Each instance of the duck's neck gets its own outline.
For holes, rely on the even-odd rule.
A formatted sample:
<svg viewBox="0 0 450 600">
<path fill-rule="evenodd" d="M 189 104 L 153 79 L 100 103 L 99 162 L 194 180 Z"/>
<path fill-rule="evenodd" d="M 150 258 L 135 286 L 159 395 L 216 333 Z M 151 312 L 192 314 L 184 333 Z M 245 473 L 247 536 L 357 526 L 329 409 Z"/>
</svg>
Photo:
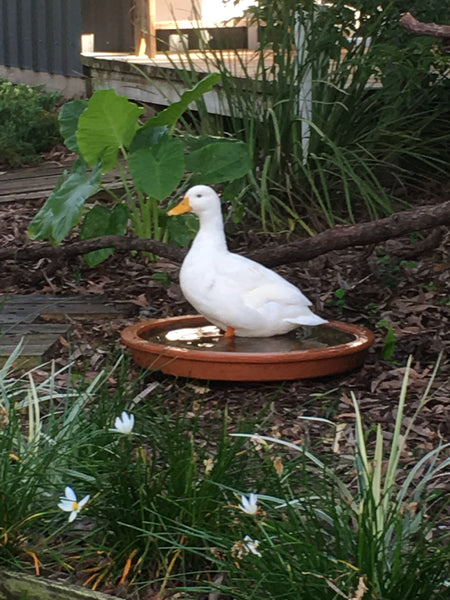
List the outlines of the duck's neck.
<svg viewBox="0 0 450 600">
<path fill-rule="evenodd" d="M 224 230 L 224 226 L 221 212 L 220 207 L 211 207 L 198 215 L 200 223 L 200 227 L 193 244 L 197 247 L 207 245 L 210 250 L 214 249 L 218 251 L 227 251 L 227 245 Z"/>
</svg>

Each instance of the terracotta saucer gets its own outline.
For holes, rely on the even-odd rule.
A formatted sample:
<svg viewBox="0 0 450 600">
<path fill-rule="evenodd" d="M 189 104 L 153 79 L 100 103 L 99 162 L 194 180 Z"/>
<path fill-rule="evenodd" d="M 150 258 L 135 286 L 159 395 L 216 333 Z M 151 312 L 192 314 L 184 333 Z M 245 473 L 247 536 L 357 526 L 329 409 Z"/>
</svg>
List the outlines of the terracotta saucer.
<svg viewBox="0 0 450 600">
<path fill-rule="evenodd" d="M 318 338 L 336 337 L 342 341 L 327 347 L 322 342 L 308 339 L 301 341 L 302 349 L 297 351 L 298 342 L 289 334 L 272 338 L 235 338 L 235 342 L 230 342 L 202 316 L 183 316 L 139 322 L 122 330 L 122 342 L 129 347 L 134 361 L 140 366 L 172 375 L 208 380 L 253 381 L 272 381 L 319 377 L 344 372 L 361 366 L 374 339 L 373 333 L 364 327 L 335 321 L 308 330 L 320 330 Z"/>
</svg>

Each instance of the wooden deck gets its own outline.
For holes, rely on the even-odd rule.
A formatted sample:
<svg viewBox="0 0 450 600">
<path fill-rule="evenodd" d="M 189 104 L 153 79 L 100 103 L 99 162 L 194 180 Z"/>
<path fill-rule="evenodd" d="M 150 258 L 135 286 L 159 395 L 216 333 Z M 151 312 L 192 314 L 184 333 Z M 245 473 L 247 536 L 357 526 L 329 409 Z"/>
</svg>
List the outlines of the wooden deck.
<svg viewBox="0 0 450 600">
<path fill-rule="evenodd" d="M 20 169 L 14 169 L 0 173 L 0 203 L 13 201 L 26 200 L 32 200 L 46 198 L 53 189 L 66 168 L 70 170 L 70 164 L 65 166 L 61 164 L 51 164 L 47 163 L 36 167 L 24 167 Z"/>
<path fill-rule="evenodd" d="M 129 54 L 94 53 L 81 55 L 92 92 L 101 89 L 113 89 L 120 95 L 124 95 L 135 101 L 167 107 L 171 103 L 177 101 L 186 88 L 186 84 L 183 80 L 180 71 L 184 69 L 195 73 L 206 74 L 218 71 L 211 54 L 191 51 L 187 54 L 175 53 L 157 54 L 153 59 Z M 232 76 L 243 79 L 247 76 L 256 77 L 258 60 L 258 55 L 255 51 L 247 50 L 239 51 L 239 58 L 235 51 L 223 50 L 220 54 Z M 230 114 L 220 92 L 220 85 L 203 96 L 208 111 L 213 114 Z"/>
<path fill-rule="evenodd" d="M 23 345 L 19 358 L 15 361 L 15 366 L 19 368 L 32 368 L 44 363 L 52 357 L 62 342 L 71 332 L 73 320 L 94 320 L 112 318 L 120 315 L 124 307 L 120 307 L 100 297 L 90 298 L 30 295 L 20 296 L 12 296 L 2 295 L 0 299 L 0 368 L 4 363 L 21 341 Z"/>
<path fill-rule="evenodd" d="M 154 57 L 132 55 L 125 53 L 82 53 L 83 64 L 90 65 L 92 60 L 123 62 L 155 70 L 166 69 L 172 72 L 185 68 L 200 73 L 206 74 L 220 71 L 215 65 L 215 54 L 219 56 L 231 74 L 237 78 L 256 77 L 260 51 L 243 49 L 238 51 L 225 49 L 212 52 L 190 51 L 185 53 L 175 52 L 169 52 L 159 53 Z M 269 50 L 264 54 L 265 66 L 270 67 L 273 63 L 273 53 Z"/>
<path fill-rule="evenodd" d="M 85 53 L 81 56 L 92 91 L 112 88 L 120 95 L 124 95 L 133 100 L 144 103 L 165 106 L 177 100 L 186 89 L 186 85 L 181 76 L 182 70 L 203 74 L 219 72 L 212 52 L 190 51 L 186 53 L 170 52 L 158 54 L 153 58 L 122 53 Z M 216 50 L 220 55 L 220 61 L 225 64 L 229 73 L 235 78 L 244 80 L 261 78 L 259 59 L 259 51 L 251 50 Z M 230 114 L 219 85 L 204 95 L 205 104 L 209 113 L 226 115 Z M 267 77 L 273 77 L 273 53 L 269 49 L 263 58 Z M 367 84 L 369 88 L 381 87 L 380 81 L 372 77 Z"/>
<path fill-rule="evenodd" d="M 36 200 L 46 198 L 50 195 L 60 177 L 66 170 L 70 172 L 72 165 L 72 160 L 65 163 L 44 163 L 35 167 L 26 167 L 0 172 L 0 203 L 24 200 Z M 123 188 L 123 184 L 117 171 L 113 170 L 102 177 L 103 185 L 112 190 L 119 190 Z"/>
</svg>

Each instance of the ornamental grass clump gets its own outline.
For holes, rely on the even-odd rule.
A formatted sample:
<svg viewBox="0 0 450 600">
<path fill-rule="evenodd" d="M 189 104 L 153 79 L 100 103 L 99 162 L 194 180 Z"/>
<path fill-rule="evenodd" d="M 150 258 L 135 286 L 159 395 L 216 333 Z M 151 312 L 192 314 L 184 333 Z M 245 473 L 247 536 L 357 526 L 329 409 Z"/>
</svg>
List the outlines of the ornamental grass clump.
<svg viewBox="0 0 450 600">
<path fill-rule="evenodd" d="M 310 0 L 260 1 L 247 11 L 247 21 L 257 29 L 259 46 L 255 53 L 216 49 L 200 44 L 200 53 L 208 70 L 221 73 L 221 96 L 225 117 L 219 118 L 200 110 L 197 116 L 200 129 L 221 134 L 227 132 L 247 143 L 255 168 L 237 184 L 231 184 L 224 192 L 234 203 L 237 216 L 245 212 L 258 217 L 264 229 L 284 230 L 301 229 L 310 234 L 326 226 L 389 214 L 401 206 L 405 185 L 421 186 L 426 179 L 444 177 L 450 157 L 450 134 L 448 129 L 450 80 L 448 74 L 449 60 L 440 42 L 431 37 L 410 35 L 399 23 L 400 16 L 408 10 L 421 20 L 447 23 L 450 17 L 449 8 L 438 0 L 424 3 L 419 0 L 401 2 L 363 0 L 352 6 L 345 0 L 319 4 Z M 172 61 L 179 74 L 191 82 L 197 66 L 191 56 L 181 55 Z"/>
<path fill-rule="evenodd" d="M 58 369 L 52 364 L 41 366 L 49 370 L 49 375 L 42 380 L 42 372 L 39 368 L 19 377 L 15 373 L 14 365 L 21 352 L 20 344 L 14 351 L 0 370 L 0 408 L 4 418 L 0 427 L 0 561 L 15 562 L 15 557 L 25 554 L 32 556 L 36 565 L 41 564 L 37 557 L 37 547 L 43 558 L 52 555 L 52 546 L 59 531 L 57 504 L 60 500 L 62 510 L 68 510 L 67 500 L 72 502 L 69 519 L 74 520 L 87 502 L 87 495 L 75 507 L 76 497 L 72 487 L 80 488 L 73 482 L 92 485 L 92 480 L 79 470 L 81 449 L 90 447 L 92 430 L 88 425 L 87 406 L 104 383 L 106 376 L 104 372 L 78 388 L 71 384 L 71 365 Z M 60 386 L 59 381 L 70 381 L 64 386 Z M 112 367 L 108 375 L 113 373 L 116 367 Z M 65 498 L 61 493 L 65 488 Z"/>
<path fill-rule="evenodd" d="M 252 584 L 261 586 L 258 598 L 309 598 L 321 588 L 320 598 L 362 598 L 394 600 L 400 598 L 445 599 L 450 585 L 448 574 L 449 554 L 448 499 L 435 488 L 435 484 L 448 478 L 450 465 L 449 444 L 441 444 L 420 458 L 400 480 L 399 473 L 402 454 L 418 413 L 429 400 L 434 374 L 413 416 L 405 428 L 403 424 L 411 358 L 406 367 L 398 405 L 393 437 L 386 448 L 381 425 L 376 426 L 373 457 L 369 458 L 368 439 L 356 398 L 352 396 L 356 416 L 355 453 L 350 464 L 331 465 L 305 448 L 276 438 L 258 436 L 273 448 L 284 447 L 291 455 L 280 478 L 280 498 L 266 494 L 257 496 L 264 508 L 250 533 L 258 536 L 261 556 L 265 561 L 258 564 L 258 576 Z M 235 592 L 233 597 L 244 598 L 243 588 L 248 585 L 248 570 L 244 574 L 236 571 L 236 584 L 241 594 Z"/>
<path fill-rule="evenodd" d="M 19 347 L 0 372 L 2 426 L 0 430 L 0 468 L 1 482 L 0 523 L 0 565 L 31 570 L 37 573 L 56 571 L 89 573 L 76 580 L 96 590 L 120 581 L 137 583 L 150 580 L 164 584 L 162 573 L 166 573 L 165 585 L 173 586 L 172 579 L 188 581 L 184 569 L 208 570 L 209 564 L 195 552 L 189 550 L 190 531 L 208 528 L 197 548 L 205 555 L 209 552 L 216 535 L 229 530 L 234 515 L 221 509 L 228 503 L 228 489 L 238 481 L 241 488 L 252 475 L 247 453 L 240 454 L 244 441 L 231 439 L 227 434 L 227 422 L 207 440 L 199 429 L 199 415 L 174 418 L 161 404 L 168 399 L 155 397 L 145 407 L 139 404 L 132 385 L 126 382 L 127 374 L 123 356 L 107 371 L 103 371 L 91 382 L 84 382 L 71 366 L 53 372 L 39 384 L 45 365 L 20 378 L 14 375 L 13 365 L 20 352 Z M 118 379 L 118 388 L 113 395 L 108 389 L 108 380 L 113 377 Z"/>
<path fill-rule="evenodd" d="M 444 600 L 448 593 L 448 503 L 437 485 L 449 473 L 449 444 L 441 444 L 408 466 L 402 465 L 402 455 L 417 413 L 432 397 L 433 376 L 409 425 L 403 426 L 410 362 L 406 366 L 392 441 L 379 426 L 366 431 L 355 397 L 355 452 L 329 456 L 315 448 L 264 435 L 259 419 L 235 425 L 231 436 L 227 413 L 216 408 L 216 423 L 202 427 L 203 402 L 175 417 L 167 407 L 186 393 L 180 385 L 160 387 L 143 379 L 130 384 L 126 359 L 122 356 L 92 382 L 85 381 L 70 367 L 52 373 L 42 381 L 43 368 L 19 378 L 11 370 L 19 349 L 0 371 L 1 412 L 0 449 L 1 500 L 0 505 L 0 565 L 57 576 L 95 590 L 116 591 L 118 586 L 130 597 L 143 597 L 155 589 L 159 598 L 213 598 L 293 600 L 313 598 L 359 600 Z M 325 427 L 334 423 L 320 418 Z"/>
</svg>

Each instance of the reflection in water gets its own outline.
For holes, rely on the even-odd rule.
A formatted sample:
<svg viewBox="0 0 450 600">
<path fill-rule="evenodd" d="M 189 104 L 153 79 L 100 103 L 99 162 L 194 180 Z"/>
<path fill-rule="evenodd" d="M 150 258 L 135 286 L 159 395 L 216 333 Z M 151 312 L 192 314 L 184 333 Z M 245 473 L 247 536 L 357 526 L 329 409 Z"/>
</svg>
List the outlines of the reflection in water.
<svg viewBox="0 0 450 600">
<path fill-rule="evenodd" d="M 201 327 L 187 327 L 176 329 L 160 329 L 142 333 L 141 337 L 153 343 L 165 346 L 204 351 L 254 353 L 284 353 L 331 347 L 351 342 L 357 339 L 354 335 L 328 325 L 322 325 L 314 327 L 302 326 L 284 335 L 265 338 L 254 338 L 236 337 L 231 340 L 224 337 L 220 330 L 216 326 L 209 325 Z"/>
</svg>

